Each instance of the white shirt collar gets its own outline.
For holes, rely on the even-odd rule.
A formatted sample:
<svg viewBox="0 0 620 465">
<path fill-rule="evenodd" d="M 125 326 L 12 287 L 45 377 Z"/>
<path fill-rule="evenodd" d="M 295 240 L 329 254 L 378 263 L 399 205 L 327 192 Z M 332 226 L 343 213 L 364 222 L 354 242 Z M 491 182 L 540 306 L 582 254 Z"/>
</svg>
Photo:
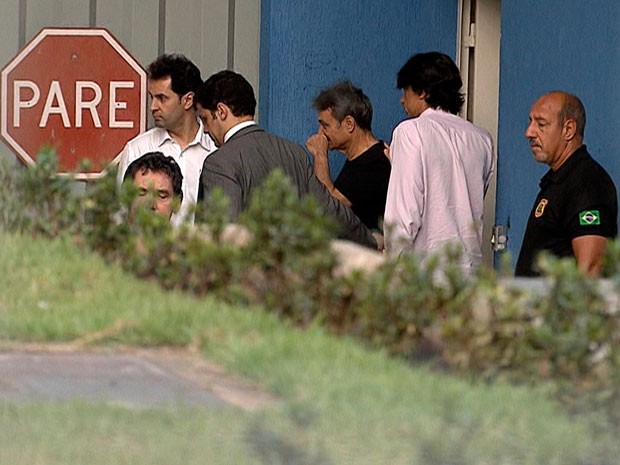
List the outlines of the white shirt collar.
<svg viewBox="0 0 620 465">
<path fill-rule="evenodd" d="M 235 134 L 242 129 L 257 124 L 255 121 L 251 120 L 252 121 L 247 121 L 239 123 L 231 128 L 227 131 L 224 137 L 224 143 L 225 143 Z"/>
<path fill-rule="evenodd" d="M 210 144 L 205 143 L 205 139 L 204 126 L 202 120 L 197 119 L 199 126 L 194 138 L 188 145 L 189 146 L 196 144 L 200 144 L 207 150 L 213 148 L 208 145 Z M 167 141 L 174 141 L 174 139 L 166 129 L 162 128 L 157 128 L 159 136 L 159 141 L 157 145 L 160 146 Z"/>
</svg>

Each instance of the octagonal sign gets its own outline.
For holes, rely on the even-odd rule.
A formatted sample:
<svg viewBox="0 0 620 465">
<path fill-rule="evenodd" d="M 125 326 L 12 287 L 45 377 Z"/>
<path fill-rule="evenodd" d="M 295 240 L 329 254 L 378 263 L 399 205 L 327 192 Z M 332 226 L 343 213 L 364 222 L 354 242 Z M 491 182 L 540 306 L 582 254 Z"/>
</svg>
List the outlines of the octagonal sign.
<svg viewBox="0 0 620 465">
<path fill-rule="evenodd" d="M 46 146 L 54 148 L 57 153 L 60 173 L 76 173 L 79 179 L 89 179 L 99 176 L 121 151 L 125 143 L 146 129 L 146 73 L 140 66 L 107 30 L 98 28 L 78 29 L 50 29 L 44 29 L 5 66 L 1 73 L 1 135 L 23 163 L 35 164 L 39 151 Z M 83 163 L 86 159 L 90 162 L 84 170 Z"/>
</svg>

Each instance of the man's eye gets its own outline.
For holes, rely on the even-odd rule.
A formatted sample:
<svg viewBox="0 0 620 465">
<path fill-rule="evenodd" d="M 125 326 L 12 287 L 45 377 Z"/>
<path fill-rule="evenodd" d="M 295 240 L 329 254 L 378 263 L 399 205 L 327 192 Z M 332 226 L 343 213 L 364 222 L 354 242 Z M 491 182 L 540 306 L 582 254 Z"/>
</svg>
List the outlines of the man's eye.
<svg viewBox="0 0 620 465">
<path fill-rule="evenodd" d="M 138 196 L 142 197 L 147 195 L 149 190 L 142 188 L 138 190 Z"/>
<path fill-rule="evenodd" d="M 159 198 L 163 200 L 165 200 L 169 198 L 169 196 L 167 192 L 160 192 L 159 194 Z"/>
</svg>

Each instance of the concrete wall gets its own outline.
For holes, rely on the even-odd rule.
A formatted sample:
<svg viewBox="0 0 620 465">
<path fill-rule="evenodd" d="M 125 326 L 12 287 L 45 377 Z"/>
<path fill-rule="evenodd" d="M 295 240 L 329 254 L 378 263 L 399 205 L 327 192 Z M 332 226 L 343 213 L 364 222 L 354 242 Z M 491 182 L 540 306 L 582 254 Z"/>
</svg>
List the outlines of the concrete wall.
<svg viewBox="0 0 620 465">
<path fill-rule="evenodd" d="M 547 167 L 534 161 L 524 134 L 531 105 L 538 96 L 550 90 L 563 89 L 580 96 L 586 108 L 587 118 L 585 141 L 591 153 L 609 172 L 616 184 L 620 187 L 620 87 L 616 79 L 620 74 L 620 48 L 617 43 L 620 29 L 620 3 L 616 0 L 595 0 L 588 2 L 576 0 L 502 0 L 501 12 L 502 17 L 499 140 L 499 170 L 496 216 L 497 223 L 505 223 L 509 220 L 511 225 L 509 247 L 515 261 L 520 248 L 527 218 L 537 193 L 539 180 L 546 171 Z"/>
</svg>

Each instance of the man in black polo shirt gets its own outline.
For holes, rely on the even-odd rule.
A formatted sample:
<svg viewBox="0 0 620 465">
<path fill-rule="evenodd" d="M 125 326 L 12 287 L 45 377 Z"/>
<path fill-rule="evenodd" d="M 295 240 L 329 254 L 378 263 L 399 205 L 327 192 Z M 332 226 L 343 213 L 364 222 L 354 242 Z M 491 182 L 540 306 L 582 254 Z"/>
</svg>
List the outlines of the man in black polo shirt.
<svg viewBox="0 0 620 465">
<path fill-rule="evenodd" d="M 536 257 L 543 250 L 559 257 L 574 257 L 579 268 L 591 277 L 600 273 L 607 240 L 617 235 L 617 197 L 614 183 L 606 171 L 588 153 L 583 141 L 586 118 L 583 104 L 576 96 L 560 91 L 554 91 L 540 97 L 531 108 L 526 134 L 535 160 L 549 165 L 550 169 L 540 181 L 540 190 L 530 215 L 515 272 L 516 276 L 537 276 Z"/>
<path fill-rule="evenodd" d="M 342 81 L 321 91 L 312 103 L 318 114 L 319 130 L 307 140 L 306 147 L 314 159 L 313 167 L 316 176 L 325 186 L 334 198 L 351 208 L 364 224 L 370 229 L 377 232 L 381 230 L 381 221 L 383 217 L 391 168 L 389 160 L 385 154 L 385 144 L 374 136 L 371 129 L 372 117 L 372 106 L 369 98 L 349 81 Z M 347 158 L 343 168 L 336 180 L 332 181 L 329 170 L 328 149 L 340 150 Z"/>
</svg>

